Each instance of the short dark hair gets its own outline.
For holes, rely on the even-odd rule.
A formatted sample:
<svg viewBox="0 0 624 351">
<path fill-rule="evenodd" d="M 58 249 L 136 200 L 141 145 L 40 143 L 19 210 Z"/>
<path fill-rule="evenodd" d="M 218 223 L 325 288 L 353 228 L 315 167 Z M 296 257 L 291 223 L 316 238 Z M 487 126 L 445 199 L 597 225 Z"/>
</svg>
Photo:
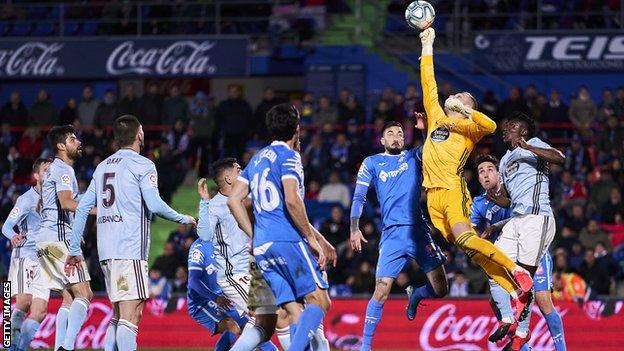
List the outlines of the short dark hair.
<svg viewBox="0 0 624 351">
<path fill-rule="evenodd" d="M 212 164 L 212 170 L 213 180 L 217 183 L 219 183 L 219 179 L 222 175 L 224 171 L 230 168 L 234 167 L 234 164 L 237 163 L 237 159 L 232 157 L 228 157 L 228 158 L 219 159 Z"/>
<path fill-rule="evenodd" d="M 532 138 L 535 135 L 536 127 L 534 119 L 530 116 L 522 112 L 518 111 L 515 111 L 511 113 L 511 114 L 508 118 L 508 122 L 514 121 L 518 121 L 525 124 L 526 127 L 528 132 L 528 138 Z"/>
<path fill-rule="evenodd" d="M 288 103 L 284 103 L 275 106 L 269 110 L 266 116 L 266 124 L 268 132 L 274 140 L 283 141 L 291 140 L 296 132 L 299 121 L 299 113 L 293 105 Z"/>
<path fill-rule="evenodd" d="M 480 164 L 484 163 L 485 162 L 490 162 L 495 165 L 498 169 L 499 160 L 495 156 L 488 154 L 481 154 L 476 157 L 475 162 L 475 166 L 478 168 Z"/>
<path fill-rule="evenodd" d="M 70 125 L 63 125 L 57 126 L 52 127 L 48 134 L 48 140 L 53 149 L 55 155 L 59 152 L 57 145 L 59 143 L 65 143 L 68 136 L 75 133 L 75 129 Z"/>
<path fill-rule="evenodd" d="M 46 163 L 50 163 L 54 161 L 53 160 L 49 158 L 38 158 L 34 161 L 32 169 L 35 173 L 39 172 L 39 170 L 42 164 Z"/>
<path fill-rule="evenodd" d="M 140 123 L 136 116 L 130 115 L 123 115 L 115 120 L 113 124 L 113 133 L 114 139 L 118 144 L 119 147 L 125 147 L 131 145 L 134 141 L 140 127 Z"/>
<path fill-rule="evenodd" d="M 390 121 L 386 123 L 385 124 L 382 130 L 382 134 L 388 129 L 396 126 L 401 128 L 402 130 L 403 128 L 403 127 L 401 123 L 396 121 Z"/>
</svg>

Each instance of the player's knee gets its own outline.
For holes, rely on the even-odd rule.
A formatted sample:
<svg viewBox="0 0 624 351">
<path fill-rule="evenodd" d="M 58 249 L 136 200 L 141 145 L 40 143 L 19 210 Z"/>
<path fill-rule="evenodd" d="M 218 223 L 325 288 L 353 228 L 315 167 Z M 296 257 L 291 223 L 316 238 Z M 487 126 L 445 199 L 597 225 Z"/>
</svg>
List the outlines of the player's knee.
<svg viewBox="0 0 624 351">
<path fill-rule="evenodd" d="M 47 303 L 42 303 L 40 304 L 33 304 L 30 311 L 29 318 L 30 318 L 37 321 L 38 322 L 42 322 L 45 317 L 47 314 Z"/>
<path fill-rule="evenodd" d="M 547 314 L 551 313 L 554 309 L 553 302 L 552 304 L 552 300 L 550 297 L 550 292 L 546 291 L 544 292 L 540 291 L 535 294 L 535 299 L 536 303 L 542 314 L 546 315 Z"/>
<path fill-rule="evenodd" d="M 390 285 L 385 282 L 381 281 L 378 280 L 376 284 L 374 294 L 373 293 L 373 298 L 379 302 L 380 304 L 384 304 L 388 297 L 389 297 L 390 291 Z"/>
<path fill-rule="evenodd" d="M 445 279 L 438 281 L 432 285 L 434 293 L 436 298 L 441 298 L 447 295 L 449 291 L 448 281 Z"/>
</svg>

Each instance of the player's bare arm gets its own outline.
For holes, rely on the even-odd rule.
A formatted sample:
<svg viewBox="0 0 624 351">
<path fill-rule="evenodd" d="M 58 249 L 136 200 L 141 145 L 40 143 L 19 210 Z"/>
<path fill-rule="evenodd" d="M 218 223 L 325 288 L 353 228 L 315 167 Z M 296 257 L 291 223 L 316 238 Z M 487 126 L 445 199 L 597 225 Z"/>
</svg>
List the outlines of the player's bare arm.
<svg viewBox="0 0 624 351">
<path fill-rule="evenodd" d="M 253 227 L 246 208 L 243 202 L 246 198 L 249 192 L 249 187 L 247 183 L 237 180 L 234 184 L 230 196 L 228 197 L 227 204 L 232 214 L 236 220 L 240 228 L 251 238 L 253 237 Z"/>
<path fill-rule="evenodd" d="M 509 208 L 511 205 L 511 200 L 506 188 L 503 184 L 500 184 L 498 188 L 488 190 L 487 193 L 488 200 L 489 199 L 498 205 L 505 208 Z"/>
<path fill-rule="evenodd" d="M 543 148 L 535 146 L 529 145 L 524 138 L 520 138 L 517 142 L 517 146 L 522 148 L 533 153 L 538 157 L 543 160 L 547 162 L 559 165 L 563 165 L 565 161 L 565 157 L 562 152 L 554 148 Z"/>
</svg>

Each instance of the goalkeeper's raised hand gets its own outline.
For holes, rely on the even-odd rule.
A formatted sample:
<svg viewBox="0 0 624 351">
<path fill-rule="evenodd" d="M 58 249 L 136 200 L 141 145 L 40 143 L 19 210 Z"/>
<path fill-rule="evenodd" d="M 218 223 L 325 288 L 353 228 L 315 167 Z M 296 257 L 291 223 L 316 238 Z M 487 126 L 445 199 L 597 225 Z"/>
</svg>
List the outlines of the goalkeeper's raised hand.
<svg viewBox="0 0 624 351">
<path fill-rule="evenodd" d="M 423 56 L 428 55 L 432 55 L 433 53 L 433 45 L 435 37 L 435 31 L 433 28 L 429 27 L 421 32 L 419 36 L 420 36 L 422 47 L 422 54 Z"/>
<path fill-rule="evenodd" d="M 445 108 L 451 111 L 456 112 L 461 114 L 466 118 L 471 118 L 472 113 L 472 109 L 466 106 L 458 99 L 454 97 L 449 97 L 445 102 Z"/>
</svg>

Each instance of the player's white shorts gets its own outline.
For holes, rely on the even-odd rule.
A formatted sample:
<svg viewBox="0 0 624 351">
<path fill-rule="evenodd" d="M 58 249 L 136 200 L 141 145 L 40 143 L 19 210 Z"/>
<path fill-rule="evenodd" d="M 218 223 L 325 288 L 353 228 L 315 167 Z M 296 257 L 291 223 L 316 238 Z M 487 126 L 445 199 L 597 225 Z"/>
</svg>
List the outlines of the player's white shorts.
<svg viewBox="0 0 624 351">
<path fill-rule="evenodd" d="M 68 251 L 69 241 L 50 241 L 44 242 L 36 243 L 37 254 L 43 271 L 44 278 L 47 278 L 46 286 L 51 290 L 61 290 L 72 284 L 90 281 L 90 276 L 87 269 L 86 263 L 83 259 L 80 266 L 71 277 L 66 276 L 64 270 L 66 259 L 68 255 Z"/>
<path fill-rule="evenodd" d="M 257 314 L 274 314 L 278 310 L 275 297 L 271 289 L 264 279 L 253 255 L 250 255 L 250 269 L 251 279 L 248 298 L 248 309 L 255 312 Z"/>
<path fill-rule="evenodd" d="M 48 301 L 50 291 L 46 286 L 47 280 L 43 277 L 40 262 L 27 258 L 13 258 L 11 260 L 8 279 L 11 283 L 11 297 L 20 294 L 28 294 L 32 295 L 32 298 L 39 298 Z"/>
<path fill-rule="evenodd" d="M 536 215 L 524 215 L 511 218 L 509 222 L 505 224 L 500 235 L 494 244 L 508 255 L 514 262 L 518 262 L 525 265 L 537 267 L 543 255 L 547 250 L 554 238 L 555 234 L 555 221 L 552 216 Z"/>
<path fill-rule="evenodd" d="M 226 297 L 235 304 L 235 307 L 240 315 L 248 314 L 249 291 L 251 284 L 252 278 L 251 274 L 233 274 L 225 279 L 218 281 L 218 283 Z"/>
<path fill-rule="evenodd" d="M 104 275 L 106 288 L 110 301 L 113 302 L 137 300 L 146 300 L 149 296 L 148 264 L 146 260 L 114 259 L 99 261 Z"/>
</svg>

